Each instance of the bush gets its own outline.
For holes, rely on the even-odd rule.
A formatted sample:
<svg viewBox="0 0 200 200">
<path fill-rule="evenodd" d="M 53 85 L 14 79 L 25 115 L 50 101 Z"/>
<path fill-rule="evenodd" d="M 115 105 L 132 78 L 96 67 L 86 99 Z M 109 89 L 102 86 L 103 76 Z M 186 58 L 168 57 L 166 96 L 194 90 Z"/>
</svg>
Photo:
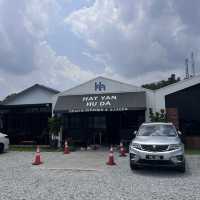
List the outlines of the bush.
<svg viewBox="0 0 200 200">
<path fill-rule="evenodd" d="M 150 107 L 149 111 L 150 117 L 150 121 L 153 122 L 167 122 L 167 120 L 166 113 L 164 109 L 161 109 L 160 112 L 153 112 L 153 111 Z"/>
</svg>

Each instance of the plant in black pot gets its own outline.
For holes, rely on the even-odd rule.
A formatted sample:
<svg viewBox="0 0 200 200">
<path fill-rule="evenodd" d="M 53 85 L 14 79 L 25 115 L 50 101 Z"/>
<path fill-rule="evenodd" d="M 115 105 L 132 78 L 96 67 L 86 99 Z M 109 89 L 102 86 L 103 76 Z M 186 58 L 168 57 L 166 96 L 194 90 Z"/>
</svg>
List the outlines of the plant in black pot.
<svg viewBox="0 0 200 200">
<path fill-rule="evenodd" d="M 55 116 L 50 118 L 49 117 L 48 122 L 49 134 L 50 146 L 56 148 L 58 147 L 58 134 L 60 130 L 61 125 L 61 121 L 60 118 L 59 118 Z"/>
</svg>

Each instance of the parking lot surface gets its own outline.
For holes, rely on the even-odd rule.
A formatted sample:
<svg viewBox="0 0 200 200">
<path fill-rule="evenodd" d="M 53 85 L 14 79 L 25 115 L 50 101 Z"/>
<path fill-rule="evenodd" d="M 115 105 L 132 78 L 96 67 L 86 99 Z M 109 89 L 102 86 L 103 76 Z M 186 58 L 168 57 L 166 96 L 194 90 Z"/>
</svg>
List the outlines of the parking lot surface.
<svg viewBox="0 0 200 200">
<path fill-rule="evenodd" d="M 132 199 L 141 200 L 149 200 L 154 199 L 165 200 L 179 200 L 183 199 L 192 200 L 200 200 L 200 156 L 187 156 L 187 172 L 184 174 L 171 170 L 161 169 L 142 169 L 132 172 L 129 167 L 128 157 L 125 158 L 119 157 L 118 153 L 115 153 L 116 166 L 108 166 L 105 164 L 108 155 L 107 151 L 92 151 L 86 152 L 77 151 L 65 156 L 62 152 L 42 152 L 42 157 L 44 164 L 35 167 L 31 163 L 34 156 L 34 152 L 16 152 L 12 151 L 0 155 L 0 200 L 24 200 L 26 199 L 53 200 L 126 200 Z"/>
</svg>

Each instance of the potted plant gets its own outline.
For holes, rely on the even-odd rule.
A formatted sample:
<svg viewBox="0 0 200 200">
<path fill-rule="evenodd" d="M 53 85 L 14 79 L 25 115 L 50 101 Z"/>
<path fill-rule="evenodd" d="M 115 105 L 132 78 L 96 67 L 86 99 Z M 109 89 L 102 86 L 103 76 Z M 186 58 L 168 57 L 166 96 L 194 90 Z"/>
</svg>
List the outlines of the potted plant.
<svg viewBox="0 0 200 200">
<path fill-rule="evenodd" d="M 48 122 L 49 134 L 50 142 L 50 146 L 56 148 L 58 147 L 58 134 L 60 130 L 61 122 L 60 118 L 59 118 L 55 116 L 50 118 L 49 117 Z"/>
</svg>

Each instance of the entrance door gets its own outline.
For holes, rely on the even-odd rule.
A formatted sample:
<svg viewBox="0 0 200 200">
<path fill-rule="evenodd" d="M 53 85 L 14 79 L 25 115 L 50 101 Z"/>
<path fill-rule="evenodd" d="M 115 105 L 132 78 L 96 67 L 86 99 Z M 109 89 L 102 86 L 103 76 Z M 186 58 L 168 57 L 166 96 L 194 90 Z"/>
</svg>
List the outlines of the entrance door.
<svg viewBox="0 0 200 200">
<path fill-rule="evenodd" d="M 113 144 L 111 145 L 119 144 L 120 140 L 120 128 L 121 124 L 120 117 L 120 112 L 109 112 L 107 115 L 107 131 L 108 143 L 109 145 Z"/>
<path fill-rule="evenodd" d="M 105 143 L 106 126 L 106 116 L 104 115 L 92 115 L 94 116 L 89 116 L 88 119 L 88 127 L 90 134 L 93 137 L 89 140 L 93 140 L 91 142 L 94 144 L 99 144 L 101 145 Z"/>
<path fill-rule="evenodd" d="M 88 131 L 90 138 L 90 143 L 93 144 L 108 145 L 115 144 L 119 144 L 120 140 L 120 134 L 119 136 L 120 126 L 120 113 L 118 112 L 106 112 L 102 113 L 94 113 L 89 115 L 91 116 L 88 116 Z"/>
</svg>

